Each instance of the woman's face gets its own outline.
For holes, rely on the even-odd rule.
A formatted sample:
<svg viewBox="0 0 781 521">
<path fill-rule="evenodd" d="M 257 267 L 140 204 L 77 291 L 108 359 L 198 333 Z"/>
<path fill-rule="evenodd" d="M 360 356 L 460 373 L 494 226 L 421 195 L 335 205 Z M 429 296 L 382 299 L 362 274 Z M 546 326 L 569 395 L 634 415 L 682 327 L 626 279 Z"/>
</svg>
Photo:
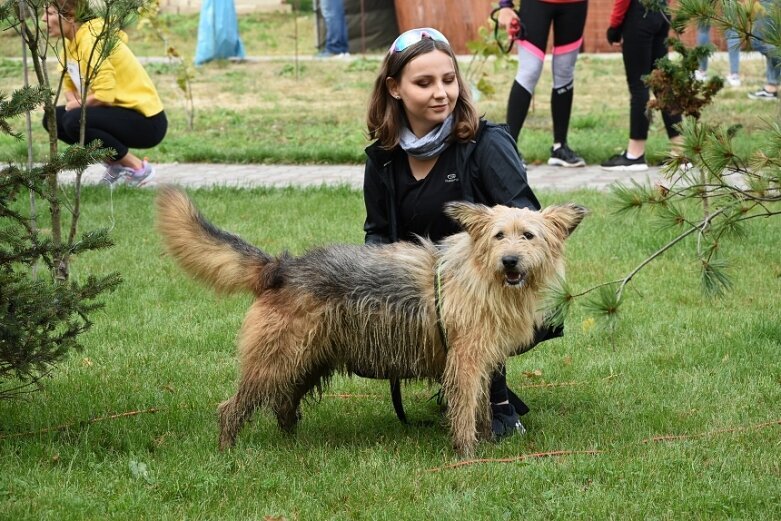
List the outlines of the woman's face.
<svg viewBox="0 0 781 521">
<path fill-rule="evenodd" d="M 453 111 L 460 92 L 454 62 L 448 54 L 438 49 L 415 57 L 403 67 L 398 82 L 393 77 L 386 80 L 390 94 L 402 101 L 411 130 L 417 137 L 421 137 L 443 122 Z"/>
<path fill-rule="evenodd" d="M 72 40 L 74 33 L 74 22 L 58 13 L 58 9 L 53 5 L 49 5 L 42 16 L 42 20 L 47 26 L 48 34 L 52 37 L 64 37 Z"/>
</svg>

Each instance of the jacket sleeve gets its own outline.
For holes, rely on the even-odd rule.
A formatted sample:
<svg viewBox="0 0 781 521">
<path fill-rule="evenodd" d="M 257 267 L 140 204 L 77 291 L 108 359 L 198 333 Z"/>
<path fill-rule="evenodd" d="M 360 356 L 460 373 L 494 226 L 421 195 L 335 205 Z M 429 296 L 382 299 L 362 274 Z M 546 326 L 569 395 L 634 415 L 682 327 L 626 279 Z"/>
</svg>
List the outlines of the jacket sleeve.
<svg viewBox="0 0 781 521">
<path fill-rule="evenodd" d="M 390 243 L 389 219 L 386 195 L 378 174 L 371 160 L 367 160 L 365 168 L 363 193 L 366 211 L 366 218 L 364 226 L 365 236 L 365 243 L 382 244 Z"/>
<path fill-rule="evenodd" d="M 89 24 L 84 30 L 80 30 L 77 36 L 77 51 L 82 77 L 86 77 L 88 66 L 91 70 L 97 63 L 105 42 L 99 41 L 98 37 L 102 35 L 102 26 Z M 115 102 L 117 90 L 116 71 L 111 59 L 106 58 L 100 61 L 99 65 L 90 81 L 90 90 L 99 101 L 110 105 Z"/>
<path fill-rule="evenodd" d="M 485 128 L 474 153 L 477 169 L 478 182 L 484 192 L 486 205 L 501 204 L 506 206 L 539 210 L 540 203 L 528 183 L 526 170 L 522 162 L 514 140 L 504 126 L 491 126 Z"/>
<path fill-rule="evenodd" d="M 613 28 L 617 28 L 622 27 L 625 16 L 630 4 L 630 0 L 614 0 L 614 4 L 611 13 L 609 21 L 609 27 Z"/>
</svg>

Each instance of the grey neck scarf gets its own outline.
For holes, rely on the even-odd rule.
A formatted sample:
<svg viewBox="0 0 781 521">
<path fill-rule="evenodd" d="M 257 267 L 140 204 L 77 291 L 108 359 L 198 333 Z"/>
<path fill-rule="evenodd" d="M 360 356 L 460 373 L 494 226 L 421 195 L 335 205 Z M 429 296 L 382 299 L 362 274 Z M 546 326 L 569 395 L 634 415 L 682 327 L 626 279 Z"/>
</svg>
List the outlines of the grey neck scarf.
<svg viewBox="0 0 781 521">
<path fill-rule="evenodd" d="M 402 131 L 400 138 L 400 146 L 407 154 L 417 159 L 422 160 L 430 159 L 439 155 L 449 146 L 449 140 L 452 130 L 454 117 L 452 112 L 441 125 L 436 127 L 427 134 L 420 138 L 416 137 L 409 128 L 405 127 Z"/>
</svg>

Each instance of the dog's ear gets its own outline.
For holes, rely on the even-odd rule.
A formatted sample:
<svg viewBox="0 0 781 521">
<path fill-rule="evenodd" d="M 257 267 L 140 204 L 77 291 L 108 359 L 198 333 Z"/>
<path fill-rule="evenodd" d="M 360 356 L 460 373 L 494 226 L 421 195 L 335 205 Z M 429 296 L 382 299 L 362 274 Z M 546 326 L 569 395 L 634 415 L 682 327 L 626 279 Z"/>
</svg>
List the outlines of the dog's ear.
<svg viewBox="0 0 781 521">
<path fill-rule="evenodd" d="M 486 222 L 486 218 L 490 213 L 490 208 L 484 205 L 461 201 L 456 202 L 450 202 L 445 205 L 444 210 L 445 214 L 452 218 L 460 224 L 470 234 L 480 226 Z"/>
<path fill-rule="evenodd" d="M 549 206 L 542 211 L 542 214 L 554 227 L 560 234 L 563 239 L 567 238 L 575 229 L 579 225 L 583 218 L 587 215 L 588 211 L 585 207 L 571 203 L 558 206 Z"/>
</svg>

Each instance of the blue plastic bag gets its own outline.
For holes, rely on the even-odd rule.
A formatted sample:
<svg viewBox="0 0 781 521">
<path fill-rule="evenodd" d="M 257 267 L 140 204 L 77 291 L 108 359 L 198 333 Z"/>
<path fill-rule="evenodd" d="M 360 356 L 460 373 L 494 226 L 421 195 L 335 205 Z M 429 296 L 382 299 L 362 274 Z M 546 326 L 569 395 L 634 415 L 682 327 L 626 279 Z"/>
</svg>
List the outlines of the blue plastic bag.
<svg viewBox="0 0 781 521">
<path fill-rule="evenodd" d="M 199 65 L 215 59 L 244 58 L 245 54 L 244 48 L 239 35 L 237 18 L 233 0 L 204 0 L 202 4 L 199 21 L 197 45 L 195 59 L 195 64 Z"/>
</svg>

